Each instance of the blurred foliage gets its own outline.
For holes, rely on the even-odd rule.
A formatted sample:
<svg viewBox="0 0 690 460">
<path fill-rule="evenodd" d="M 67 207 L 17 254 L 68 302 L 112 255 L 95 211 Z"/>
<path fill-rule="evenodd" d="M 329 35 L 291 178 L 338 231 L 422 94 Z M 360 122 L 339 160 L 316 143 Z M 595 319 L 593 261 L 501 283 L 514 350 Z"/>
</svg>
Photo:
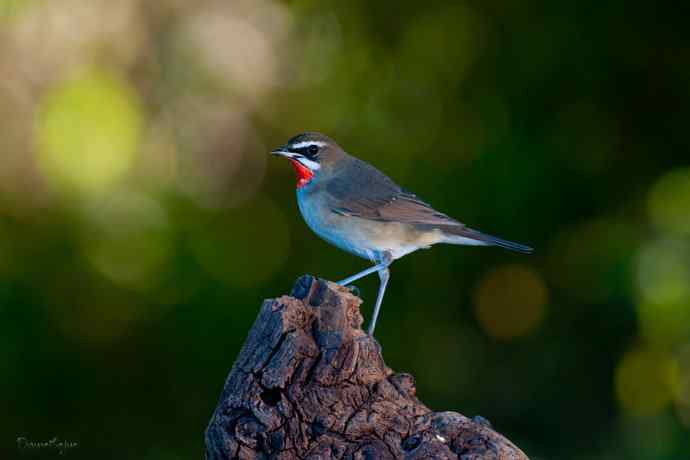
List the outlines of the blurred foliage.
<svg viewBox="0 0 690 460">
<path fill-rule="evenodd" d="M 533 257 L 484 248 L 436 247 L 395 262 L 377 333 L 391 367 L 416 374 L 419 396 L 434 408 L 484 415 L 535 459 L 678 459 L 690 457 L 690 161 L 686 124 L 690 116 L 690 53 L 686 11 L 660 3 L 623 2 L 363 1 L 0 0 L 0 373 L 2 458 L 15 458 L 17 436 L 44 441 L 56 436 L 79 444 L 72 457 L 171 459 L 201 456 L 203 432 L 228 371 L 263 298 L 282 295 L 303 272 L 339 280 L 367 264 L 320 241 L 301 220 L 294 200 L 292 171 L 283 161 L 269 160 L 268 151 L 299 131 L 316 130 L 330 134 L 348 151 L 372 163 L 440 209 L 476 228 L 536 247 Z M 367 315 L 379 280 L 372 276 L 359 283 Z"/>
</svg>

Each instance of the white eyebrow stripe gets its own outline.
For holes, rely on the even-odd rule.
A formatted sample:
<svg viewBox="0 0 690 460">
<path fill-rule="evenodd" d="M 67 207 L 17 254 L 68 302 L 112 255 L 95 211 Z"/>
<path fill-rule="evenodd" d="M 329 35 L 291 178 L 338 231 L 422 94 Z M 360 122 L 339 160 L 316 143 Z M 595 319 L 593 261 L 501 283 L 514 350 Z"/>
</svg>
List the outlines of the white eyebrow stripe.
<svg viewBox="0 0 690 460">
<path fill-rule="evenodd" d="M 325 142 L 317 141 L 304 141 L 292 145 L 289 147 L 296 149 L 298 149 L 309 146 L 314 145 L 321 147 L 325 146 L 326 144 Z"/>
<path fill-rule="evenodd" d="M 300 157 L 295 159 L 306 167 L 313 171 L 316 171 L 320 169 L 320 164 L 317 162 L 308 159 L 304 157 Z"/>
</svg>

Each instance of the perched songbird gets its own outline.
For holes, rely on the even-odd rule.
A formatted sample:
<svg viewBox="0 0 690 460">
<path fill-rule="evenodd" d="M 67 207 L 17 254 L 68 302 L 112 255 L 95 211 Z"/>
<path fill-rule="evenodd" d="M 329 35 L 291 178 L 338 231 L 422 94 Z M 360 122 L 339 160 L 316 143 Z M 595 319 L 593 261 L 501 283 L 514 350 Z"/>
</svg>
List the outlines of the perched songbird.
<svg viewBox="0 0 690 460">
<path fill-rule="evenodd" d="M 436 210 L 413 194 L 403 189 L 376 168 L 348 154 L 329 137 L 315 132 L 307 132 L 294 137 L 270 153 L 288 158 L 297 174 L 297 201 L 304 220 L 316 234 L 337 247 L 373 262 L 373 266 L 339 282 L 340 285 L 347 285 L 373 272 L 378 272 L 380 280 L 378 295 L 368 333 L 373 334 L 383 297 L 389 278 L 389 266 L 393 261 L 421 248 L 427 248 L 438 243 L 480 246 L 497 246 L 527 254 L 533 250 L 526 246 L 481 233 Z"/>
</svg>

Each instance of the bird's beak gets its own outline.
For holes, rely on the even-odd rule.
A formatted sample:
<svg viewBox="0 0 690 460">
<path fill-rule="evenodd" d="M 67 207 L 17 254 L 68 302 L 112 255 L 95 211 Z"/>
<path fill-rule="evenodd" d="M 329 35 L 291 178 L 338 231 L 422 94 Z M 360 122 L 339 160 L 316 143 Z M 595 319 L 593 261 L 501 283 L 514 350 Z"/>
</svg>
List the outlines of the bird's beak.
<svg viewBox="0 0 690 460">
<path fill-rule="evenodd" d="M 284 145 L 271 151 L 271 154 L 277 156 L 281 156 L 289 158 L 295 158 L 300 155 L 289 151 L 287 145 Z"/>
<path fill-rule="evenodd" d="M 298 184 L 303 184 L 309 181 L 320 168 L 319 162 L 307 158 L 302 154 L 294 151 L 290 151 L 290 147 L 288 145 L 284 145 L 271 151 L 271 155 L 284 157 L 288 159 L 300 178 Z"/>
</svg>

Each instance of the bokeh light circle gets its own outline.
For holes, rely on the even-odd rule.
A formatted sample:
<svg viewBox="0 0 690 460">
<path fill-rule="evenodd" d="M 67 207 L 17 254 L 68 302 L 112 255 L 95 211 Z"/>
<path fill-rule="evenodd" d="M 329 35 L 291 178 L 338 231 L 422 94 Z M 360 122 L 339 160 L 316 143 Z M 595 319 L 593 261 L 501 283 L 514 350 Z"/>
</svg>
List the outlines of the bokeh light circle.
<svg viewBox="0 0 690 460">
<path fill-rule="evenodd" d="M 640 294 L 643 300 L 659 304 L 684 302 L 690 300 L 690 246 L 684 241 L 667 239 L 652 242 L 644 246 L 639 252 L 637 277 Z"/>
<path fill-rule="evenodd" d="M 81 192 L 92 192 L 104 189 L 123 176 L 132 165 L 138 146 L 142 122 L 140 105 L 135 93 L 124 80 L 98 69 L 88 69 L 75 77 L 59 83 L 46 94 L 41 101 L 36 122 L 36 130 L 39 166 L 49 183 Z"/>
<path fill-rule="evenodd" d="M 81 245 L 82 253 L 96 271 L 118 285 L 138 290 L 148 291 L 155 288 L 161 280 L 166 270 L 166 266 L 174 250 L 172 228 L 166 211 L 154 198 L 141 193 L 125 189 L 113 191 L 106 196 L 90 201 L 85 208 L 86 223 Z"/>
<path fill-rule="evenodd" d="M 665 174 L 655 183 L 650 192 L 647 203 L 649 215 L 653 223 L 660 229 L 672 233 L 685 236 L 690 236 L 690 168 L 675 169 Z"/>
<path fill-rule="evenodd" d="M 487 274 L 480 282 L 475 293 L 476 316 L 484 331 L 493 338 L 506 340 L 526 335 L 535 330 L 543 319 L 548 298 L 548 291 L 541 276 L 530 268 L 518 265 L 502 266 Z"/>
<path fill-rule="evenodd" d="M 635 416 L 643 416 L 654 415 L 668 406 L 672 400 L 678 384 L 678 366 L 671 356 L 663 352 L 643 349 L 628 351 L 623 357 L 616 370 L 615 379 L 616 396 L 624 411 Z"/>
</svg>

